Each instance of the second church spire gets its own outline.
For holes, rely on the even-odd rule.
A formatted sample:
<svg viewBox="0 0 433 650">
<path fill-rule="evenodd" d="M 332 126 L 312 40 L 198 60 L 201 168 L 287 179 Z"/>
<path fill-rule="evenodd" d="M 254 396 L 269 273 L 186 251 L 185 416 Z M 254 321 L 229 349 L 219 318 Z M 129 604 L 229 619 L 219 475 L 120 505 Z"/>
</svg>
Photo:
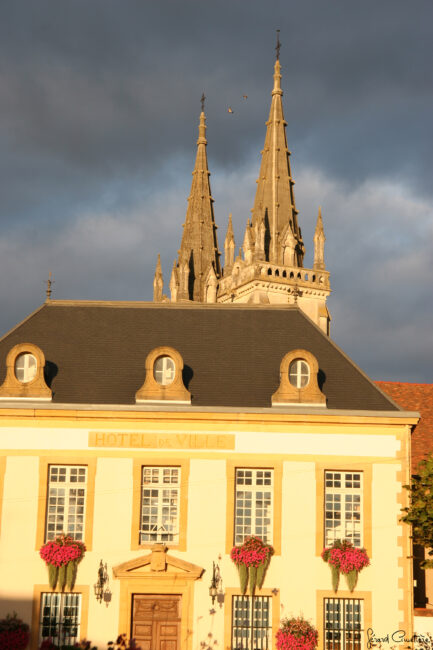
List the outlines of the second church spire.
<svg viewBox="0 0 433 650">
<path fill-rule="evenodd" d="M 178 259 L 180 283 L 178 299 L 205 301 L 206 280 L 211 267 L 218 278 L 220 274 L 220 266 L 216 227 L 214 216 L 213 205 L 209 178 L 210 174 L 207 159 L 206 121 L 204 109 L 204 96 L 203 94 L 199 126 L 199 136 L 197 142 L 197 150 L 190 195 L 188 199 L 188 204 L 184 229 Z"/>
</svg>

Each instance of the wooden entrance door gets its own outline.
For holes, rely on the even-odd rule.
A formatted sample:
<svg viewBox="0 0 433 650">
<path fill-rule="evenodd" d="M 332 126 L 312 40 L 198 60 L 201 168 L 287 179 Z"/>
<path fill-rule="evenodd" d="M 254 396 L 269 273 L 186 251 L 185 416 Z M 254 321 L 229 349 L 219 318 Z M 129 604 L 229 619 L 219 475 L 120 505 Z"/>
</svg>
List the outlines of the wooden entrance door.
<svg viewBox="0 0 433 650">
<path fill-rule="evenodd" d="M 141 650 L 180 650 L 181 595 L 153 595 L 133 594 L 132 626 L 132 636 Z"/>
</svg>

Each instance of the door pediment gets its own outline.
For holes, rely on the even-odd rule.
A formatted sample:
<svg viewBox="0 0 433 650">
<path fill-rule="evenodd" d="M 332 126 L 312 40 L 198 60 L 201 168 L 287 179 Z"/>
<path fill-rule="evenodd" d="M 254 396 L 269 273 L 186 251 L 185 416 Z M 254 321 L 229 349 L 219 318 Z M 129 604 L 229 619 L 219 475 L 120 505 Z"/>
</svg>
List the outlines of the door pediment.
<svg viewBox="0 0 433 650">
<path fill-rule="evenodd" d="M 151 552 L 134 559 L 113 567 L 113 574 L 115 578 L 140 578 L 151 577 L 151 578 L 168 576 L 172 577 L 176 574 L 184 579 L 195 580 L 199 579 L 204 572 L 203 568 L 176 557 L 167 552 L 167 547 L 157 544 L 152 548 Z"/>
</svg>

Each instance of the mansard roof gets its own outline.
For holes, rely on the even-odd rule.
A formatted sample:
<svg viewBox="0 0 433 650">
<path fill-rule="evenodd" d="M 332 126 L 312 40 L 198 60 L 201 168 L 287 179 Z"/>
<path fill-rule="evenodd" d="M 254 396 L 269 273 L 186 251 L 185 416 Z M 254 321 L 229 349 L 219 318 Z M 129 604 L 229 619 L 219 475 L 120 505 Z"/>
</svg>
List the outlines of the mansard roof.
<svg viewBox="0 0 433 650">
<path fill-rule="evenodd" d="M 134 303 L 48 301 L 0 340 L 0 382 L 4 381 L 6 356 L 11 348 L 18 343 L 31 343 L 40 347 L 45 355 L 47 381 L 53 392 L 52 403 L 67 404 L 135 405 L 135 393 L 144 381 L 146 356 L 157 346 L 171 346 L 181 354 L 184 364 L 184 381 L 192 397 L 190 406 L 205 407 L 271 408 L 271 397 L 278 387 L 281 360 L 289 351 L 300 348 L 310 351 L 319 363 L 319 384 L 327 399 L 327 409 L 374 411 L 400 411 L 399 407 L 375 386 L 359 368 L 296 306 L 258 308 L 245 305 L 218 305 Z"/>
</svg>

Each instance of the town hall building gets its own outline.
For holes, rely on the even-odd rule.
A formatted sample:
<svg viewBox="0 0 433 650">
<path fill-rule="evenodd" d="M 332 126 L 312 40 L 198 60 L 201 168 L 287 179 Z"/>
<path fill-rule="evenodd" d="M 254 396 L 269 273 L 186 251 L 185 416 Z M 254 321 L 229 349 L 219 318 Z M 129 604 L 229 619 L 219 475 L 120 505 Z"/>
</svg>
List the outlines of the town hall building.
<svg viewBox="0 0 433 650">
<path fill-rule="evenodd" d="M 204 106 L 200 116 L 195 165 L 181 244 L 165 294 L 161 264 L 156 262 L 153 302 L 66 301 L 47 295 L 46 301 L 0 340 L 0 617 L 15 611 L 32 626 L 31 650 L 50 637 L 58 646 L 86 638 L 101 649 L 120 634 L 135 638 L 142 650 L 272 650 L 282 618 L 302 615 L 318 629 L 320 649 L 359 650 L 366 647 L 368 629 L 380 637 L 397 630 L 413 634 L 412 578 L 410 529 L 400 521 L 410 475 L 410 438 L 418 413 L 403 410 L 366 376 L 330 338 L 330 278 L 326 267 L 324 223 L 318 208 L 312 269 L 303 267 L 305 249 L 295 197 L 283 109 L 280 59 L 276 58 L 265 142 L 251 217 L 247 221 L 240 251 L 236 248 L 231 217 L 221 256 L 210 188 Z M 63 533 L 86 545 L 73 588 L 52 588 L 39 549 Z M 252 535 L 274 549 L 262 586 L 244 591 L 229 553 Z M 344 539 L 357 549 L 365 548 L 370 561 L 351 591 L 342 575 L 336 592 L 321 551 Z"/>
</svg>

